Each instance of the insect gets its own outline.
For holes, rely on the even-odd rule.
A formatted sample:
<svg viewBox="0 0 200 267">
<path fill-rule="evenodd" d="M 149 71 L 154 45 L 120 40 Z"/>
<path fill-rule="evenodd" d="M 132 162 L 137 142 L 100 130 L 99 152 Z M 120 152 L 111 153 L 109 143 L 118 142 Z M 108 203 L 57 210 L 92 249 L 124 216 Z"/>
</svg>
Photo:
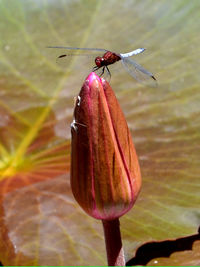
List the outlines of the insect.
<svg viewBox="0 0 200 267">
<path fill-rule="evenodd" d="M 84 48 L 70 47 L 54 46 L 50 46 L 47 48 L 52 48 L 65 49 L 69 51 L 76 51 L 82 52 L 86 51 L 91 52 L 100 52 L 104 54 L 101 56 L 97 56 L 95 59 L 95 65 L 92 71 L 96 71 L 102 68 L 102 71 L 100 75 L 101 76 L 104 74 L 105 68 L 110 76 L 111 76 L 110 70 L 109 70 L 108 66 L 118 61 L 122 61 L 122 63 L 124 67 L 134 79 L 141 83 L 146 82 L 150 79 L 152 84 L 154 85 L 158 84 L 157 83 L 156 79 L 152 73 L 145 69 L 140 65 L 130 58 L 131 57 L 141 53 L 145 51 L 145 49 L 143 48 L 139 48 L 130 52 L 122 54 L 123 53 L 117 53 L 109 51 L 105 49 L 97 48 Z M 66 56 L 71 56 L 73 55 L 69 53 L 70 54 L 63 54 L 58 57 L 59 58 L 68 57 Z M 80 54 L 74 54 L 74 55 L 78 56 Z"/>
</svg>

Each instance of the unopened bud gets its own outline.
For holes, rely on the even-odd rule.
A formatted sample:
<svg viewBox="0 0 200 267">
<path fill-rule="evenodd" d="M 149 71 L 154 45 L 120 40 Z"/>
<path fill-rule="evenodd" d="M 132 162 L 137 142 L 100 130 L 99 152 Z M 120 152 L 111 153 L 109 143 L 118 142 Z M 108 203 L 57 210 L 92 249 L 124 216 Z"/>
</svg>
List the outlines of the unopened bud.
<svg viewBox="0 0 200 267">
<path fill-rule="evenodd" d="M 141 187 L 141 178 L 140 169 L 137 156 L 125 118 L 112 89 L 108 83 L 104 80 L 99 78 L 95 73 L 91 73 L 86 79 L 80 92 L 77 98 L 74 113 L 74 120 L 71 126 L 72 135 L 71 156 L 71 187 L 75 198 L 82 208 L 90 215 L 98 219 L 111 220 L 118 218 L 130 210 L 134 203 L 137 197 Z"/>
</svg>

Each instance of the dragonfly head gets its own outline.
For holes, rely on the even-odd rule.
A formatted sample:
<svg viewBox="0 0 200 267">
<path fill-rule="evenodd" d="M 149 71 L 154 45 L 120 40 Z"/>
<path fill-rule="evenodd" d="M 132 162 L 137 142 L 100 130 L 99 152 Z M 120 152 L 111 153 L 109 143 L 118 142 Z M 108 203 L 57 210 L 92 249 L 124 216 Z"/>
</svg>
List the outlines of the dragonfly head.
<svg viewBox="0 0 200 267">
<path fill-rule="evenodd" d="M 101 67 L 104 66 L 104 58 L 102 57 L 96 57 L 95 59 L 95 63 L 97 67 Z"/>
</svg>

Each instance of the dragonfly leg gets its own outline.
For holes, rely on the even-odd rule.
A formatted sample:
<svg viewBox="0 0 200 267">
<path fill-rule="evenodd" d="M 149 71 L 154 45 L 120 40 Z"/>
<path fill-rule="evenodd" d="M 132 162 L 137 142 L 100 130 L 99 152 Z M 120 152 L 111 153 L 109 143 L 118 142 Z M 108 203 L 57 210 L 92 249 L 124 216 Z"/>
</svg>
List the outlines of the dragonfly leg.
<svg viewBox="0 0 200 267">
<path fill-rule="evenodd" d="M 107 66 L 105 66 L 108 73 L 111 79 L 111 74 Z"/>
<path fill-rule="evenodd" d="M 99 74 L 100 77 L 104 74 L 105 66 L 102 68 L 102 71 L 100 75 Z"/>
<path fill-rule="evenodd" d="M 93 67 L 92 71 L 96 71 L 100 69 L 101 67 L 96 66 L 94 67 Z M 104 66 L 100 75 L 99 74 L 100 78 L 102 76 L 104 72 L 105 66 Z"/>
<path fill-rule="evenodd" d="M 109 75 L 110 78 L 111 76 L 111 74 L 107 66 L 103 66 L 102 71 L 99 75 L 101 77 L 104 73 L 106 67 L 106 69 Z M 100 69 L 102 67 L 98 67 L 96 65 L 93 69 L 93 71 L 96 71 Z"/>
<path fill-rule="evenodd" d="M 95 71 L 99 69 L 99 68 L 100 67 L 96 66 L 94 67 L 93 67 L 92 71 Z"/>
</svg>

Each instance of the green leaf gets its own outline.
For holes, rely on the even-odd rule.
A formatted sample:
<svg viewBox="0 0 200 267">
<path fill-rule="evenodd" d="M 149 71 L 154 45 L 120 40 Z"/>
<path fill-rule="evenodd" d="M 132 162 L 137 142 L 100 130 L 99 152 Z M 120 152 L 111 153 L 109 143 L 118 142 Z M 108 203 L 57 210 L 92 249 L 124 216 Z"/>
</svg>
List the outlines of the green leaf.
<svg viewBox="0 0 200 267">
<path fill-rule="evenodd" d="M 5 265 L 106 265 L 106 259 L 101 222 L 89 217 L 79 207 L 72 196 L 69 184 L 70 152 L 70 125 L 73 114 L 73 99 L 79 91 L 84 79 L 91 69 L 88 58 L 70 57 L 61 67 L 55 60 L 64 50 L 45 48 L 54 45 L 84 47 L 97 47 L 123 53 L 142 47 L 146 48 L 145 52 L 135 57 L 136 61 L 154 74 L 158 81 L 158 88 L 147 88 L 136 83 L 119 62 L 110 67 L 112 88 L 115 90 L 130 127 L 140 162 L 143 180 L 142 191 L 133 209 L 126 215 L 121 218 L 121 229 L 127 260 L 133 257 L 136 249 L 147 241 L 173 239 L 195 234 L 199 226 L 200 186 L 199 171 L 200 115 L 200 70 L 199 57 L 200 53 L 199 16 L 200 1 L 196 0 L 190 1 L 182 0 L 108 1 L 87 0 L 67 1 L 0 0 L 0 191 L 0 260 Z M 171 257 L 159 260 L 160 264 L 173 265 L 191 264 L 198 265 L 198 242 L 194 243 L 192 251 L 174 253 Z M 153 259 L 149 264 L 153 265 Z"/>
</svg>

